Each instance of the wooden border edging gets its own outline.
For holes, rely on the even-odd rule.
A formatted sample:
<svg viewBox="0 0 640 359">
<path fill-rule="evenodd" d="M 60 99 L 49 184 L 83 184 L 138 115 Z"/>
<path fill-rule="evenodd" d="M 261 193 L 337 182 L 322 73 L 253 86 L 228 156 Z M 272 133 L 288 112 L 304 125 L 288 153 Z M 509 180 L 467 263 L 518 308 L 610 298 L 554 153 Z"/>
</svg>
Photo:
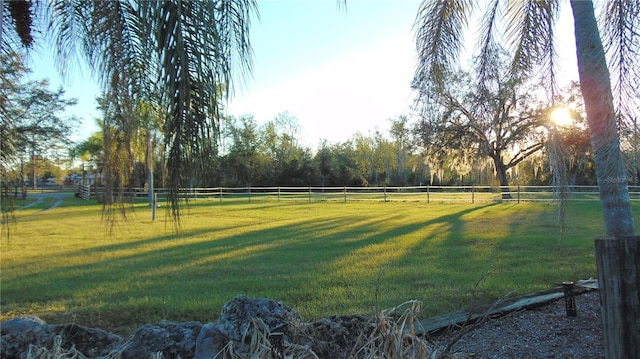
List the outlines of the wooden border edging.
<svg viewBox="0 0 640 359">
<path fill-rule="evenodd" d="M 563 287 L 561 285 L 545 291 L 506 299 L 496 304 L 479 306 L 466 311 L 462 310 L 422 320 L 415 324 L 414 330 L 417 335 L 434 334 L 441 332 L 449 328 L 456 327 L 461 327 L 472 324 L 484 318 L 496 318 L 521 309 L 532 309 L 564 297 Z M 573 293 L 580 294 L 598 289 L 598 283 L 596 279 L 578 280 L 574 285 Z"/>
</svg>

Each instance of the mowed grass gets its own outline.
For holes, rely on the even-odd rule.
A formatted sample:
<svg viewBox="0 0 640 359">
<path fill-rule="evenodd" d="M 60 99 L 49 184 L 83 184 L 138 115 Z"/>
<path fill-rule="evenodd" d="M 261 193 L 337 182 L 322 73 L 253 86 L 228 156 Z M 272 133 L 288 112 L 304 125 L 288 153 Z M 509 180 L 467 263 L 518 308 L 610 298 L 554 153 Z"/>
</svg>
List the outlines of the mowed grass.
<svg viewBox="0 0 640 359">
<path fill-rule="evenodd" d="M 562 281 L 596 277 L 593 238 L 605 233 L 599 202 L 583 202 L 570 204 L 567 236 L 560 240 L 556 216 L 556 205 L 552 203 L 443 204 L 418 202 L 301 202 L 196 200 L 184 212 L 178 234 L 166 219 L 164 208 L 159 208 L 156 222 L 150 221 L 150 208 L 145 203 L 135 204 L 126 221 L 118 223 L 111 236 L 102 220 L 102 206 L 67 196 L 61 206 L 49 211 L 18 211 L 10 239 L 2 238 L 1 277 L 1 320 L 33 313 L 52 323 L 73 322 L 125 334 L 145 323 L 155 323 L 161 320 L 209 322 L 217 318 L 224 303 L 239 294 L 278 300 L 300 312 L 306 321 L 339 314 L 371 314 L 411 299 L 421 299 L 425 317 L 467 307 L 477 282 L 482 279 L 475 293 L 477 301 L 490 302 L 508 293 L 524 294 L 549 288 Z"/>
</svg>

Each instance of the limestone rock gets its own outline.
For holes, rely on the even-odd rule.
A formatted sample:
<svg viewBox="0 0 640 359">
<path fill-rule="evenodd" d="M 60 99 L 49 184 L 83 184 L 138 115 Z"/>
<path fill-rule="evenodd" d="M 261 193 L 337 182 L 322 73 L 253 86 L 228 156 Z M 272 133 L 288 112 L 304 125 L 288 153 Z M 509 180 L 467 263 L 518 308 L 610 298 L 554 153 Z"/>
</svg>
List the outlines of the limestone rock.
<svg viewBox="0 0 640 359">
<path fill-rule="evenodd" d="M 120 352 L 122 359 L 148 358 L 150 354 L 161 352 L 164 358 L 192 358 L 194 354 L 194 350 L 198 333 L 201 331 L 202 324 L 199 322 L 175 323 L 167 321 L 163 321 L 155 325 L 145 325 L 135 330 L 125 343 L 115 351 Z"/>
<path fill-rule="evenodd" d="M 35 317 L 13 319 L 2 323 L 2 335 L 0 339 L 0 358 L 25 358 L 31 345 L 44 348 L 53 348 L 56 336 L 61 338 L 60 348 L 66 350 L 73 348 L 87 357 L 93 358 L 108 354 L 116 345 L 122 341 L 121 337 L 107 332 L 101 329 L 89 328 L 73 324 L 53 325 L 47 324 L 39 318 Z"/>
<path fill-rule="evenodd" d="M 300 315 L 294 310 L 277 301 L 263 298 L 257 299 L 239 295 L 225 304 L 220 317 L 216 323 L 209 323 L 204 326 L 198 336 L 194 359 L 210 358 L 220 352 L 230 340 L 234 342 L 234 347 L 241 352 L 249 350 L 243 339 L 252 324 L 252 320 L 257 319 L 266 326 L 265 332 L 272 333 L 281 333 L 287 340 L 290 336 L 291 328 L 301 322 Z"/>
</svg>

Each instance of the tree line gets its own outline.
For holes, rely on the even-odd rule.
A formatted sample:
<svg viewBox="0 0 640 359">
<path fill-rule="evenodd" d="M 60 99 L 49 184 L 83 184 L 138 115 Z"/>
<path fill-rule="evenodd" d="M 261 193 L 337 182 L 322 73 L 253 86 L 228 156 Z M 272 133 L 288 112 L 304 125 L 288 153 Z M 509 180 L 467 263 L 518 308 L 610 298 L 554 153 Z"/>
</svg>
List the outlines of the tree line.
<svg viewBox="0 0 640 359">
<path fill-rule="evenodd" d="M 302 144 L 299 120 L 288 112 L 280 113 L 271 120 L 260 123 L 251 114 L 238 117 L 222 115 L 202 166 L 182 186 L 345 186 L 470 185 L 551 185 L 552 173 L 548 155 L 552 129 L 556 131 L 568 166 L 571 184 L 596 185 L 595 173 L 579 86 L 573 83 L 556 98 L 556 105 L 568 110 L 571 121 L 559 127 L 550 121 L 550 108 L 535 96 L 535 84 L 505 80 L 496 74 L 494 91 L 473 86 L 475 74 L 461 69 L 450 77 L 445 90 L 447 95 L 426 104 L 419 104 L 411 116 L 402 115 L 389 119 L 388 130 L 353 134 L 350 139 L 335 144 L 322 139 L 315 149 Z M 23 77 L 29 72 L 15 55 L 3 63 L 2 75 L 6 109 L 16 121 L 4 123 L 7 134 L 3 152 L 6 158 L 13 158 L 13 162 L 4 167 L 13 169 L 5 178 L 13 180 L 14 187 L 35 186 L 40 179 L 55 178 L 61 184 L 62 178 L 93 176 L 96 186 L 115 181 L 125 188 L 148 186 L 152 171 L 156 187 L 165 187 L 167 178 L 166 148 L 160 140 L 165 136 L 158 111 L 148 102 L 137 106 L 136 131 L 125 137 L 110 118 L 117 118 L 104 95 L 98 101 L 103 119 L 96 120 L 100 130 L 79 143 L 71 144 L 69 136 L 77 119 L 64 117 L 64 110 L 75 103 L 75 99 L 65 99 L 63 89 L 49 90 L 46 80 L 25 82 Z M 127 177 L 118 178 L 113 170 L 124 157 L 131 159 L 120 164 L 131 168 Z M 419 84 L 413 84 L 417 91 L 423 91 Z M 629 153 L 628 158 L 638 158 L 637 154 Z"/>
<path fill-rule="evenodd" d="M 550 159 L 551 145 L 560 146 L 570 185 L 597 185 L 594 164 L 579 86 L 574 82 L 557 94 L 552 107 L 537 93 L 538 84 L 505 78 L 506 54 L 501 52 L 494 60 L 493 85 L 480 88 L 477 84 L 478 74 L 470 70 L 459 69 L 451 75 L 441 91 L 446 95 L 418 104 L 412 115 L 402 115 L 389 119 L 388 130 L 353 134 L 350 139 L 335 144 L 322 139 L 315 149 L 307 146 L 300 139 L 302 131 L 298 119 L 292 114 L 284 112 L 265 122 L 258 122 L 252 115 L 234 116 L 222 115 L 211 141 L 208 156 L 195 174 L 191 175 L 181 186 L 345 186 L 470 185 L 551 185 L 553 181 Z M 77 119 L 64 117 L 64 109 L 75 104 L 75 99 L 65 99 L 63 89 L 49 90 L 46 80 L 25 82 L 24 77 L 29 71 L 15 54 L 3 66 L 2 75 L 6 109 L 16 115 L 4 117 L 17 119 L 3 127 L 7 133 L 3 154 L 14 161 L 3 168 L 13 169 L 4 178 L 13 180 L 13 187 L 36 186 L 38 179 L 57 178 L 57 184 L 64 178 L 92 175 L 102 187 L 109 181 L 120 183 L 123 189 L 148 186 L 150 171 L 154 175 L 156 187 L 165 187 L 167 179 L 167 151 L 161 140 L 164 136 L 160 113 L 148 102 L 137 106 L 136 131 L 125 137 L 109 118 L 116 118 L 104 95 L 98 101 L 103 119 L 96 120 L 101 130 L 78 143 L 71 144 L 69 136 Z M 638 160 L 637 132 L 629 128 L 621 136 L 630 182 L 637 182 Z M 559 106 L 567 110 L 570 121 L 561 125 L 551 122 L 551 111 Z M 130 167 L 130 175 L 118 179 L 112 168 L 120 166 L 112 161 L 131 158 L 120 165 Z M 428 91 L 421 81 L 412 84 L 418 92 Z"/>
</svg>

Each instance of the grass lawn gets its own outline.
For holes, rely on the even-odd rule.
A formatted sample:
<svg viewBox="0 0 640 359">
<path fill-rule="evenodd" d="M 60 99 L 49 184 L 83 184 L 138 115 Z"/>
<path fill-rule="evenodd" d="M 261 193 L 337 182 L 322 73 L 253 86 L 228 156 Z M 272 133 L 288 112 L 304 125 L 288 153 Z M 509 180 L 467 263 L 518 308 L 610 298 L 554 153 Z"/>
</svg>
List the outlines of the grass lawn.
<svg viewBox="0 0 640 359">
<path fill-rule="evenodd" d="M 120 222 L 111 236 L 101 218 L 101 205 L 66 196 L 63 203 L 53 210 L 42 211 L 48 202 L 16 213 L 16 224 L 11 225 L 11 238 L 2 238 L 1 269 L 1 320 L 33 313 L 52 323 L 71 322 L 124 334 L 145 323 L 155 323 L 160 320 L 209 322 L 217 318 L 224 303 L 238 294 L 279 300 L 299 311 L 306 321 L 336 314 L 367 314 L 413 299 L 423 300 L 423 318 L 468 306 L 475 285 L 482 278 L 475 294 L 482 303 L 492 301 L 510 292 L 524 294 L 548 288 L 562 281 L 596 277 L 593 238 L 604 233 L 600 204 L 596 202 L 570 203 L 568 234 L 561 241 L 556 223 L 556 205 L 552 203 L 445 204 L 418 202 L 301 202 L 196 200 L 185 211 L 179 233 L 166 221 L 164 208 L 158 209 L 158 220 L 151 222 L 148 204 L 137 203 L 125 222 Z"/>
</svg>

